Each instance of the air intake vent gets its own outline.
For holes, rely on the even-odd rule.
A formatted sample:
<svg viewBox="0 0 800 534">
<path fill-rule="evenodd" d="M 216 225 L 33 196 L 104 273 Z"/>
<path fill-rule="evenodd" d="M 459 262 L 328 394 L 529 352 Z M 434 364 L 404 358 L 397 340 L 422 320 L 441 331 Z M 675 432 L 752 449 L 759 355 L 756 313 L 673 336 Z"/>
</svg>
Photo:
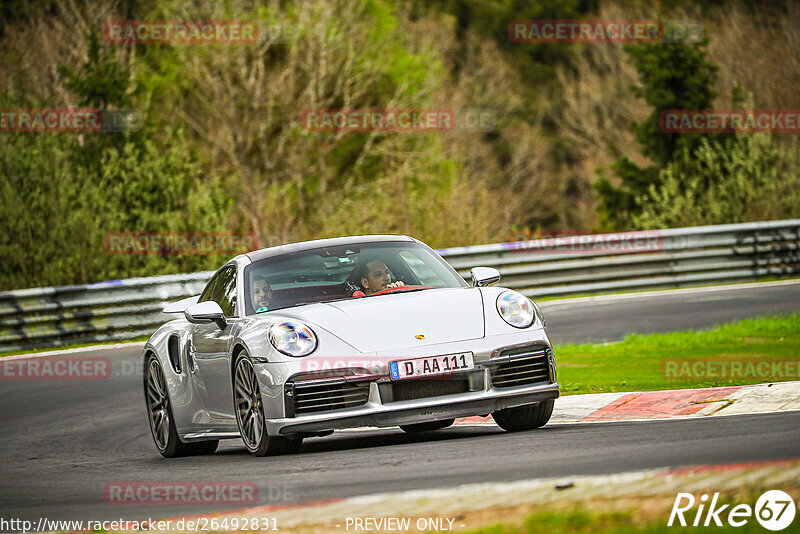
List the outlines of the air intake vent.
<svg viewBox="0 0 800 534">
<path fill-rule="evenodd" d="M 177 374 L 181 374 L 180 349 L 180 340 L 178 335 L 171 335 L 168 339 L 167 346 L 167 350 L 170 363 L 173 369 Z"/>
<path fill-rule="evenodd" d="M 516 348 L 502 351 L 499 356 L 490 361 L 491 368 L 490 372 L 493 387 L 498 388 L 512 387 L 542 383 L 550 383 L 550 378 L 548 358 L 551 352 L 549 347 L 538 345 L 537 346 Z"/>
<path fill-rule="evenodd" d="M 434 397 L 469 392 L 471 387 L 468 379 L 425 379 L 423 380 L 409 380 L 401 381 L 391 384 L 392 390 L 391 401 L 402 401 Z"/>
<path fill-rule="evenodd" d="M 287 383 L 286 388 L 286 400 L 287 416 L 330 411 L 360 406 L 367 403 L 369 395 L 369 381 L 353 382 L 348 382 L 341 380 L 335 381 L 322 381 Z"/>
</svg>

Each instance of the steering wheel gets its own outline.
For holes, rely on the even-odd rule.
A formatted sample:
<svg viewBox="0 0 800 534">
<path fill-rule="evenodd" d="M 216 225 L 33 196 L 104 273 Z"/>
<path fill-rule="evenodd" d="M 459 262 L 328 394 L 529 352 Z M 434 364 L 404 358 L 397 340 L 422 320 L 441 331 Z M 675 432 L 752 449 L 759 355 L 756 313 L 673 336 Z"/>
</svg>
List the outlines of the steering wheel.
<svg viewBox="0 0 800 534">
<path fill-rule="evenodd" d="M 430 289 L 434 287 L 431 286 L 413 285 L 405 285 L 397 287 L 389 288 L 373 293 L 373 296 L 378 295 L 385 294 L 397 291 L 408 290 Z"/>
</svg>

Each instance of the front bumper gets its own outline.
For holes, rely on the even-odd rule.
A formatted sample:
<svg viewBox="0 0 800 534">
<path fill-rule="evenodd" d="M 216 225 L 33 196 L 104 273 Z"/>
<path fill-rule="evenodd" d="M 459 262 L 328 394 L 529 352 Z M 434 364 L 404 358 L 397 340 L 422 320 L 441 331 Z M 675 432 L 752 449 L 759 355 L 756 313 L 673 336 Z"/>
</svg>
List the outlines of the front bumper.
<svg viewBox="0 0 800 534">
<path fill-rule="evenodd" d="M 268 435 L 284 435 L 307 432 L 316 432 L 364 426 L 388 427 L 477 415 L 487 415 L 501 409 L 535 403 L 559 397 L 559 391 L 552 349 L 544 329 L 526 332 L 526 336 L 514 335 L 499 335 L 473 341 L 442 344 L 399 353 L 374 355 L 369 356 L 369 364 L 353 370 L 345 366 L 335 369 L 345 375 L 349 369 L 354 376 L 347 377 L 363 385 L 362 405 L 309 413 L 294 413 L 291 406 L 292 383 L 308 369 L 308 360 L 256 364 L 265 410 Z M 388 374 L 388 362 L 392 360 L 454 353 L 472 351 L 475 364 L 475 370 L 448 376 L 464 383 L 466 391 L 405 400 L 392 395 L 392 385 L 405 381 L 390 381 Z M 495 387 L 492 371 L 502 362 L 507 362 L 509 357 L 503 355 L 531 345 L 545 348 L 548 354 L 546 375 L 536 383 L 518 385 L 506 383 L 501 387 Z M 360 353 L 349 360 L 364 360 L 366 356 Z"/>
<path fill-rule="evenodd" d="M 389 405 L 381 404 L 378 392 L 378 383 L 373 383 L 370 387 L 370 399 L 364 406 L 333 412 L 303 415 L 292 418 L 267 419 L 267 427 L 269 435 L 282 435 L 300 432 L 312 432 L 366 426 L 379 427 L 387 427 L 477 415 L 487 415 L 501 409 L 540 402 L 549 399 L 556 399 L 559 395 L 559 385 L 555 383 L 504 389 L 500 390 L 494 389 L 398 402 L 394 402 Z"/>
</svg>

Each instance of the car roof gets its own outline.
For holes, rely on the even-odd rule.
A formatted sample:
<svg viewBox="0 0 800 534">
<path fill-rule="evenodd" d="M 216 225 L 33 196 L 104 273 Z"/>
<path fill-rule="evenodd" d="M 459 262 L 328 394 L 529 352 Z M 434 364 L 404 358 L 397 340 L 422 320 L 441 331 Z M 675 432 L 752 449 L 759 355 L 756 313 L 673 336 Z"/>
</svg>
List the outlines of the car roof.
<svg viewBox="0 0 800 534">
<path fill-rule="evenodd" d="M 249 252 L 243 255 L 253 261 L 258 261 L 265 258 L 324 247 L 346 246 L 346 245 L 381 242 L 420 242 L 410 236 L 402 235 L 361 235 L 359 236 L 353 236 L 330 238 L 280 245 Z"/>
</svg>

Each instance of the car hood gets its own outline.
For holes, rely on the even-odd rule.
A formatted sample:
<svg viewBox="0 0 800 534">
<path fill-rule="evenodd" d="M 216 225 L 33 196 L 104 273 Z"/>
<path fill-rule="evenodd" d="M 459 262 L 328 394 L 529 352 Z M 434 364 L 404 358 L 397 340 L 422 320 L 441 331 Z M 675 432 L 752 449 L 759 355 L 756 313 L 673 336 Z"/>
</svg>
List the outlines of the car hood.
<svg viewBox="0 0 800 534">
<path fill-rule="evenodd" d="M 450 288 L 396 293 L 309 305 L 276 311 L 280 315 L 306 322 L 309 326 L 323 328 L 361 352 L 376 352 L 480 338 L 484 337 L 484 322 L 482 296 L 477 288 Z M 421 340 L 416 336 L 425 336 Z"/>
</svg>

